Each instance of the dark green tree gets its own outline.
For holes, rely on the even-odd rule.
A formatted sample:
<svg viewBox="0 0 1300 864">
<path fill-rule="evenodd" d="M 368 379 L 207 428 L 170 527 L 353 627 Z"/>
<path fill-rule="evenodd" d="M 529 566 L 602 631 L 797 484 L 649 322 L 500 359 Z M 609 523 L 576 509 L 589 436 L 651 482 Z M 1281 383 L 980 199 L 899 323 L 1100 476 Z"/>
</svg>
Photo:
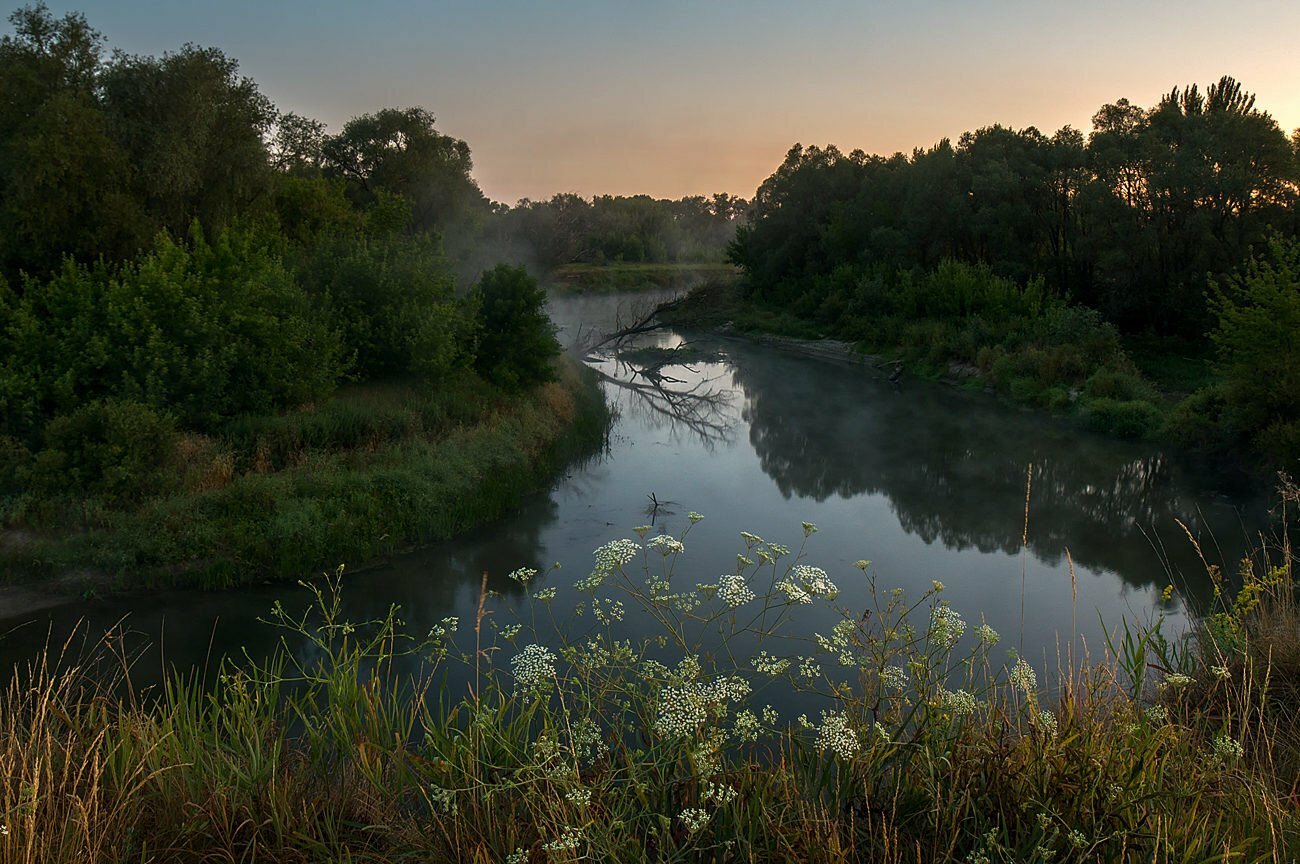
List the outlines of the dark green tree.
<svg viewBox="0 0 1300 864">
<path fill-rule="evenodd" d="M 481 374 L 503 387 L 520 388 L 553 379 L 553 360 L 561 353 L 554 327 L 545 311 L 546 294 L 523 268 L 500 264 L 483 274 L 474 289 L 472 297 L 476 307 L 477 345 L 475 365 Z"/>
</svg>

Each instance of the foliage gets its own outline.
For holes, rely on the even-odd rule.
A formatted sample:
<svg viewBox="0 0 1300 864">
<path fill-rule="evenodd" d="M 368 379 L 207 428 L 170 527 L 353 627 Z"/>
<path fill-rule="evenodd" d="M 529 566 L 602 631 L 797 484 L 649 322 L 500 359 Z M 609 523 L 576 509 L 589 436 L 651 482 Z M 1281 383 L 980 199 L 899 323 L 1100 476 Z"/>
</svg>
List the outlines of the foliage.
<svg viewBox="0 0 1300 864">
<path fill-rule="evenodd" d="M 348 618 L 342 572 L 308 587 L 313 602 L 299 614 L 276 602 L 266 619 L 284 638 L 272 659 L 226 662 L 215 682 L 174 679 L 154 698 L 112 696 L 129 664 L 112 637 L 85 664 L 38 662 L 2 694 L 3 854 L 17 861 L 136 860 L 165 850 L 170 859 L 541 861 L 740 861 L 1043 862 L 1290 859 L 1300 840 L 1292 805 L 1295 664 L 1268 653 L 1270 627 L 1295 625 L 1290 563 L 1247 580 L 1236 601 L 1208 625 L 1195 650 L 1173 654 L 1160 631 L 1134 631 L 1100 663 L 1062 669 L 1058 697 L 1024 658 L 1001 659 L 997 632 L 968 624 L 935 584 L 918 597 L 876 586 L 865 560 L 845 576 L 869 580 L 869 612 L 839 608 L 834 580 L 804 557 L 815 526 L 806 523 L 798 550 L 745 533 L 734 571 L 700 584 L 678 568 L 694 527 L 676 537 L 644 529 L 600 547 L 571 590 L 591 621 L 588 632 L 564 634 L 528 626 L 570 595 L 547 573 L 525 566 L 510 574 L 528 608 L 510 620 L 485 589 L 476 619 L 436 618 L 406 626 L 399 608 L 365 622 Z M 789 717 L 768 704 L 780 692 L 797 694 L 807 712 Z M 1127 686 L 1125 669 L 1159 673 L 1155 691 Z M 620 638 L 631 616 L 652 628 L 644 640 Z M 702 649 L 701 639 L 721 633 L 725 644 L 715 655 Z"/>
<path fill-rule="evenodd" d="M 552 361 L 560 352 L 554 329 L 545 311 L 546 294 L 524 269 L 502 264 L 483 274 L 473 292 L 478 339 L 476 365 L 480 372 L 501 386 L 517 388 L 549 380 L 552 376 Z"/>
<path fill-rule="evenodd" d="M 1267 254 L 1250 259 L 1239 272 L 1221 282 L 1212 282 L 1212 305 L 1219 322 L 1212 338 L 1218 349 L 1222 396 L 1226 404 L 1225 420 L 1236 433 L 1250 437 L 1267 456 L 1288 468 L 1300 461 L 1300 438 L 1293 429 L 1300 421 L 1300 241 L 1275 236 L 1269 243 Z"/>
<path fill-rule="evenodd" d="M 1294 210 L 1298 167 L 1283 131 L 1232 78 L 1224 78 L 1202 93 L 1196 86 L 1174 90 L 1148 111 L 1121 100 L 1098 111 L 1090 138 L 1066 126 L 1051 137 L 1032 127 L 1018 131 L 994 124 L 925 150 L 885 157 L 796 144 L 759 190 L 730 250 L 731 260 L 743 268 L 750 297 L 773 304 L 793 305 L 807 315 L 827 299 L 839 269 L 930 272 L 945 259 L 981 264 L 1020 285 L 1041 277 L 1050 291 L 1097 310 L 1120 327 L 1200 336 L 1208 320 L 1203 296 L 1207 274 L 1226 274 L 1263 242 L 1270 226 L 1291 236 L 1299 229 Z"/>
<path fill-rule="evenodd" d="M 414 543 L 446 538 L 502 515 L 546 482 L 556 467 L 592 453 L 604 438 L 609 416 L 596 386 L 566 364 L 560 379 L 525 394 L 499 392 L 466 372 L 431 389 L 424 381 L 346 386 L 328 402 L 279 414 L 241 415 L 211 435 L 181 434 L 159 441 L 142 409 L 124 405 L 104 439 L 82 441 L 75 435 L 106 412 L 51 425 L 68 433 L 49 445 L 108 460 L 111 470 L 88 476 L 84 491 L 70 487 L 65 463 L 41 461 L 61 458 L 61 449 L 41 453 L 7 504 L 11 521 L 28 526 L 33 542 L 0 550 L 0 572 L 10 579 L 33 579 L 70 572 L 90 574 L 88 588 L 135 588 L 174 585 L 222 588 L 273 578 L 290 579 L 342 560 L 368 560 Z M 9 455 L 31 461 L 12 439 L 0 439 L 0 460 Z M 118 496 L 113 480 L 126 483 L 132 497 Z M 115 428 L 131 434 L 112 439 Z M 38 476 L 50 484 L 32 486 Z"/>
<path fill-rule="evenodd" d="M 186 424 L 202 429 L 238 413 L 309 401 L 328 394 L 340 372 L 342 347 L 336 334 L 282 264 L 252 232 L 225 232 L 211 245 L 196 230 L 187 246 L 161 234 L 153 252 L 119 269 L 101 263 L 92 268 L 69 262 L 48 282 L 28 279 L 21 299 L 8 294 L 6 326 L 0 337 L 0 426 L 38 441 L 43 423 L 102 397 L 129 399 L 175 415 Z"/>
</svg>

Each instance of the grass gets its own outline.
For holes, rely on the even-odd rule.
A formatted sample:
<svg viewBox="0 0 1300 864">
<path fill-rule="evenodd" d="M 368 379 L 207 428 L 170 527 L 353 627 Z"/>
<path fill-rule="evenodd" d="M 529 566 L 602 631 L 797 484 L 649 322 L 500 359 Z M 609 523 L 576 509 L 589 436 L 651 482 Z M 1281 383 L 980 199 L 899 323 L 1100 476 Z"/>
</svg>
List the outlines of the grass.
<svg viewBox="0 0 1300 864">
<path fill-rule="evenodd" d="M 347 387 L 327 403 L 276 416 L 245 417 L 230 424 L 218 437 L 183 437 L 170 460 L 171 490 L 129 508 L 111 507 L 92 500 L 27 497 L 9 503 L 8 525 L 56 525 L 0 551 L 0 569 L 12 579 L 47 580 L 78 572 L 91 588 L 133 588 L 183 584 L 219 588 L 271 578 L 295 579 L 346 560 L 365 561 L 417 543 L 444 538 L 504 515 L 526 495 L 546 485 L 559 465 L 600 445 L 609 419 L 598 388 L 576 364 L 565 361 L 560 379 L 519 397 L 495 390 L 470 375 L 436 389 L 413 382 Z"/>
<path fill-rule="evenodd" d="M 597 551 L 595 568 L 574 587 L 592 622 L 588 633 L 519 630 L 485 589 L 475 621 L 435 623 L 426 635 L 407 635 L 395 609 L 376 621 L 349 622 L 341 604 L 342 576 L 309 586 L 313 601 L 301 615 L 275 607 L 267 620 L 286 634 L 285 649 L 263 663 L 227 664 L 217 682 L 177 679 L 158 692 L 136 693 L 123 683 L 130 663 L 112 637 L 83 658 L 73 646 L 16 673 L 0 697 L 0 859 L 6 862 L 137 861 L 488 861 L 989 862 L 1284 862 L 1300 852 L 1296 772 L 1297 612 L 1291 553 L 1284 543 L 1259 579 L 1248 574 L 1186 649 L 1171 645 L 1158 630 L 1127 629 L 1104 658 L 1065 660 L 1058 688 L 1041 688 L 1027 664 L 993 660 L 994 634 L 967 626 L 936 585 L 918 598 L 875 587 L 866 561 L 859 565 L 872 590 L 869 610 L 837 609 L 831 576 L 806 564 L 812 525 L 798 551 L 747 534 L 735 573 L 689 589 L 700 574 L 674 572 L 690 536 L 615 541 Z M 763 702 L 774 685 L 802 692 L 815 719 L 776 716 Z M 818 638 L 801 627 L 802 596 L 836 610 L 837 626 Z M 624 615 L 658 623 L 660 635 L 638 644 L 619 638 Z M 730 636 L 720 651 L 702 651 L 696 637 L 720 630 Z M 469 688 L 438 686 L 448 668 Z M 531 610 L 544 619 L 550 600 L 540 591 Z M 513 575 L 530 592 L 535 570 Z"/>
</svg>

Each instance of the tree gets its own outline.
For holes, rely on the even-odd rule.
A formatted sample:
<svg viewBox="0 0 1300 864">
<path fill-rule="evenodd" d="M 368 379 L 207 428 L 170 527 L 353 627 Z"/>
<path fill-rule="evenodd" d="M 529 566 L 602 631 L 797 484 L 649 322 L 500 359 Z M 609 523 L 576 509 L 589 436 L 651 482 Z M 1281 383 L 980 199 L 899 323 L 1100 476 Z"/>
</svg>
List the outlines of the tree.
<svg viewBox="0 0 1300 864">
<path fill-rule="evenodd" d="M 339 134 L 326 139 L 322 148 L 326 173 L 347 179 L 355 201 L 367 205 L 381 191 L 403 196 L 411 203 L 414 231 L 438 231 L 450 248 L 466 252 L 469 241 L 476 237 L 489 211 L 489 203 L 470 174 L 473 163 L 467 143 L 436 131 L 434 115 L 422 107 L 403 109 L 390 108 L 351 119 Z"/>
<path fill-rule="evenodd" d="M 552 362 L 560 353 L 554 327 L 545 311 L 546 294 L 523 268 L 500 264 L 483 274 L 473 292 L 478 338 L 475 365 L 479 372 L 501 386 L 514 389 L 550 380 L 554 377 Z"/>
<path fill-rule="evenodd" d="M 1300 457 L 1300 241 L 1275 236 L 1270 239 L 1266 253 L 1250 259 L 1243 268 L 1223 281 L 1211 281 L 1211 306 L 1219 321 L 1213 337 L 1219 352 L 1219 364 L 1230 427 L 1250 437 L 1265 454 L 1287 462 L 1290 469 Z"/>
</svg>

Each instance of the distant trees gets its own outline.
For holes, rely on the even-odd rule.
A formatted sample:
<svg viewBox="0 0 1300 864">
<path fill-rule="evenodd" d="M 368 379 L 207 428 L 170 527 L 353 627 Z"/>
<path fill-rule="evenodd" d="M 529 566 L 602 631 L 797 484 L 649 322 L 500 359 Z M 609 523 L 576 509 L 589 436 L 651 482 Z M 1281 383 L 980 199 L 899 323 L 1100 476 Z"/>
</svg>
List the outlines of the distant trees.
<svg viewBox="0 0 1300 864">
<path fill-rule="evenodd" d="M 827 298 L 832 274 L 844 267 L 860 275 L 876 267 L 929 269 L 945 257 L 986 264 L 997 274 L 1021 281 L 1040 274 L 1052 289 L 1095 308 L 1120 327 L 1199 335 L 1211 321 L 1204 298 L 1208 276 L 1222 277 L 1262 244 L 1271 226 L 1288 234 L 1297 232 L 1296 202 L 1300 168 L 1295 145 L 1234 79 L 1224 78 L 1203 92 L 1195 86 L 1171 91 L 1151 110 L 1120 100 L 1097 111 L 1089 138 L 1068 127 L 1048 136 L 1033 128 L 986 127 L 931 149 L 886 158 L 796 145 L 759 190 L 749 217 L 731 248 L 731 259 L 744 268 L 750 294 L 767 301 L 797 304 L 803 314 L 814 315 Z"/>
<path fill-rule="evenodd" d="M 721 261 L 748 204 L 745 200 L 719 192 L 711 197 L 695 196 L 675 200 L 655 199 L 648 196 L 595 196 L 589 201 L 575 194 L 559 194 L 544 202 L 522 201 L 499 216 L 499 231 L 512 244 L 514 257 L 548 270 L 570 263 L 697 263 Z"/>
</svg>

